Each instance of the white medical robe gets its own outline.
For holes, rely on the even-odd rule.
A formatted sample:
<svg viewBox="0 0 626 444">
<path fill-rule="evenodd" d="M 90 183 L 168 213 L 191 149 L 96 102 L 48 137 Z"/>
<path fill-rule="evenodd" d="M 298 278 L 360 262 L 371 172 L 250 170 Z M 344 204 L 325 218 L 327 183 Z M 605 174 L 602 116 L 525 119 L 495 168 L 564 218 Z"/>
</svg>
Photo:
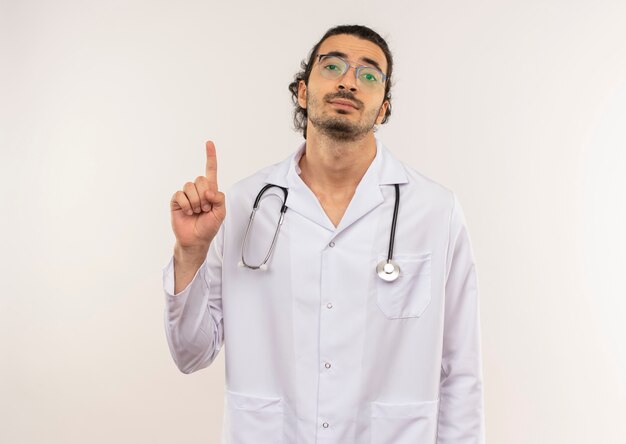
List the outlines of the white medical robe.
<svg viewBox="0 0 626 444">
<path fill-rule="evenodd" d="M 165 298 L 165 331 L 172 357 L 183 374 L 207 368 L 224 346 L 226 373 L 223 442 L 231 444 L 481 444 L 485 443 L 478 288 L 475 262 L 463 212 L 455 193 L 399 162 L 377 138 L 377 154 L 361 181 L 338 227 L 334 227 L 313 193 L 299 177 L 298 161 L 306 144 L 287 159 L 237 183 L 227 194 L 227 217 L 193 281 L 181 293 L 174 295 L 173 257 L 163 271 Z M 255 197 L 266 183 L 288 187 L 287 214 L 266 271 L 240 267 L 241 246 Z M 260 264 L 269 249 L 278 219 L 283 193 L 277 187 L 266 191 L 249 236 L 246 262 Z M 400 184 L 400 200 L 393 257 L 402 270 L 396 282 L 383 282 L 376 273 L 377 262 L 387 258 L 396 184 Z"/>
</svg>

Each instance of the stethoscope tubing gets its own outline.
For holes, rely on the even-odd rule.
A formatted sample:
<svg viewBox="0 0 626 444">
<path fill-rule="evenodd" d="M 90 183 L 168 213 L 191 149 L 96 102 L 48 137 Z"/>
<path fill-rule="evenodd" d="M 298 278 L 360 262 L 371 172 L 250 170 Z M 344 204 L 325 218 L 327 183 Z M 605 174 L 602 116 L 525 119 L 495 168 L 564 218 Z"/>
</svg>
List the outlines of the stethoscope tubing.
<svg viewBox="0 0 626 444">
<path fill-rule="evenodd" d="M 288 189 L 277 185 L 267 184 L 261 190 L 256 197 L 250 217 L 247 225 L 242 244 L 240 265 L 254 270 L 263 269 L 274 251 L 278 236 L 283 223 L 285 214 L 288 208 L 286 205 L 288 194 Z M 272 241 L 270 248 L 264 260 L 258 265 L 254 265 L 248 264 L 245 260 L 245 251 L 247 244 L 251 227 L 257 210 L 260 204 L 260 201 L 265 192 L 272 187 L 280 188 L 283 192 L 284 196 L 283 204 L 280 211 L 280 217 Z"/>
<path fill-rule="evenodd" d="M 241 259 L 240 266 L 255 270 L 260 269 L 266 269 L 266 265 L 270 258 L 275 248 L 280 230 L 283 223 L 285 214 L 288 208 L 286 204 L 288 195 L 288 189 L 284 187 L 272 184 L 266 184 L 257 195 L 254 202 L 252 211 L 245 232 L 241 250 Z M 267 254 L 260 265 L 254 265 L 248 264 L 245 260 L 245 252 L 249 237 L 250 232 L 256 212 L 259 208 L 260 202 L 265 192 L 273 186 L 282 190 L 284 195 L 283 204 L 280 211 L 280 217 L 273 237 L 272 242 Z M 386 261 L 380 262 L 377 266 L 377 272 L 380 278 L 388 282 L 394 281 L 399 275 L 400 269 L 399 265 L 392 260 L 395 241 L 395 236 L 399 207 L 400 195 L 399 184 L 394 184 L 395 192 L 395 198 L 393 215 L 389 241 L 388 253 Z"/>
<path fill-rule="evenodd" d="M 393 252 L 395 240 L 395 235 L 399 206 L 399 202 L 400 198 L 399 193 L 399 184 L 394 184 L 395 192 L 395 199 L 391 230 L 390 231 L 390 236 L 388 252 L 387 262 L 391 262 L 393 256 Z"/>
</svg>

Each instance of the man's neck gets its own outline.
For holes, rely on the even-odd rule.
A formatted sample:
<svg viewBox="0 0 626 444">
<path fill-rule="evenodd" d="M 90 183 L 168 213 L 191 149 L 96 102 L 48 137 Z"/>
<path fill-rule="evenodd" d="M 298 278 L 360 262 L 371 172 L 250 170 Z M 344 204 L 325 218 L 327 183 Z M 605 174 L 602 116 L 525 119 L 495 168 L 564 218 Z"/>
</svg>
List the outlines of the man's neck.
<svg viewBox="0 0 626 444">
<path fill-rule="evenodd" d="M 351 196 L 376 155 L 376 141 L 372 132 L 368 134 L 363 138 L 355 141 L 337 141 L 310 130 L 307 134 L 306 150 L 298 163 L 302 171 L 301 178 L 313 191 L 318 190 L 322 192 L 343 195 L 347 193 Z"/>
<path fill-rule="evenodd" d="M 360 140 L 348 142 L 338 142 L 310 131 L 307 134 L 306 149 L 299 161 L 301 172 L 300 177 L 314 194 L 334 226 L 338 226 L 354 194 L 357 187 L 376 155 L 376 140 L 371 132 Z"/>
</svg>

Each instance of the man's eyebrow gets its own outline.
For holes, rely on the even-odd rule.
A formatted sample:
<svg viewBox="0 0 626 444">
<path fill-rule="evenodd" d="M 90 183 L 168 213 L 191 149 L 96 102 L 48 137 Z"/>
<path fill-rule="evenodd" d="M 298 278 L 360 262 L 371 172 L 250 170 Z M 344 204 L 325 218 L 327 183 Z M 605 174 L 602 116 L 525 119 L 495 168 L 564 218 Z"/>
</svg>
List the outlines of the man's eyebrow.
<svg viewBox="0 0 626 444">
<path fill-rule="evenodd" d="M 360 60 L 361 61 L 369 65 L 371 65 L 378 69 L 379 71 L 383 72 L 383 71 L 378 63 L 374 60 L 367 57 L 361 57 Z M 336 56 L 348 59 L 348 55 L 340 51 L 331 51 L 327 53 L 324 55 L 332 56 Z"/>
<path fill-rule="evenodd" d="M 359 60 L 361 60 L 367 64 L 371 65 L 378 69 L 379 71 L 383 72 L 383 71 L 378 63 L 374 60 L 367 57 L 363 57 Z"/>
</svg>

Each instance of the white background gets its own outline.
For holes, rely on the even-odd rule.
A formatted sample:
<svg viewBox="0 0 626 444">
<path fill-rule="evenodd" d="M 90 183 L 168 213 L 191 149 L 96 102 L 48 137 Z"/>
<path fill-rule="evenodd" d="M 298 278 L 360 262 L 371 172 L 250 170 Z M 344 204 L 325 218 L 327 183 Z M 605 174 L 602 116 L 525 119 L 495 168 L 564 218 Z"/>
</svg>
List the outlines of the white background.
<svg viewBox="0 0 626 444">
<path fill-rule="evenodd" d="M 623 444 L 626 440 L 626 230 L 626 151 L 626 2 L 549 0 L 405 1 L 224 2 L 123 0 L 95 1 L 2 1 L 0 12 L 1 275 L 0 310 L 0 443 L 218 443 L 221 430 L 224 362 L 223 353 L 211 367 L 191 375 L 180 374 L 171 360 L 164 335 L 161 272 L 173 247 L 168 202 L 175 190 L 204 172 L 204 141 L 213 139 L 218 149 L 220 186 L 224 189 L 265 165 L 282 160 L 301 144 L 301 136 L 291 130 L 292 104 L 286 87 L 313 45 L 330 26 L 346 23 L 369 24 L 387 39 L 396 60 L 393 115 L 377 134 L 399 158 L 457 193 L 465 211 L 476 256 L 481 300 L 487 431 L 489 444 Z"/>
</svg>

